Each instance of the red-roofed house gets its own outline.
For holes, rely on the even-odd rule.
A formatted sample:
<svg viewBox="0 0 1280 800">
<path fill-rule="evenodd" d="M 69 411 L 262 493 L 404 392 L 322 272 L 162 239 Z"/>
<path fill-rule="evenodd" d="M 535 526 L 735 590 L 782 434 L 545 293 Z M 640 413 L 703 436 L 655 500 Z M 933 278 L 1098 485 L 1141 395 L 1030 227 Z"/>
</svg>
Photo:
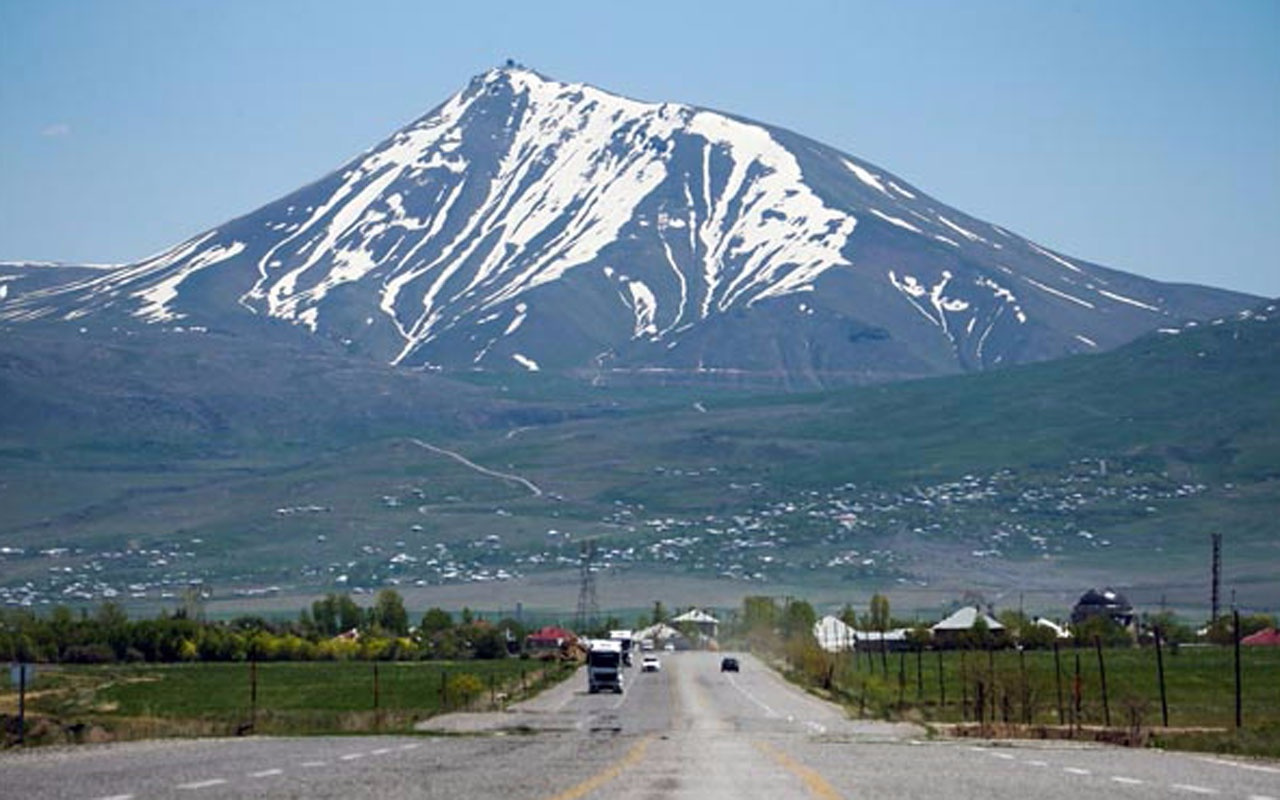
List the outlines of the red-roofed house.
<svg viewBox="0 0 1280 800">
<path fill-rule="evenodd" d="M 1280 646 L 1280 633 L 1274 628 L 1266 628 L 1249 636 L 1245 637 L 1240 640 L 1241 645 L 1254 646 Z"/>
<path fill-rule="evenodd" d="M 565 645 L 574 642 L 577 637 L 571 632 L 556 626 L 546 626 L 526 636 L 526 648 L 530 651 L 557 651 Z"/>
</svg>

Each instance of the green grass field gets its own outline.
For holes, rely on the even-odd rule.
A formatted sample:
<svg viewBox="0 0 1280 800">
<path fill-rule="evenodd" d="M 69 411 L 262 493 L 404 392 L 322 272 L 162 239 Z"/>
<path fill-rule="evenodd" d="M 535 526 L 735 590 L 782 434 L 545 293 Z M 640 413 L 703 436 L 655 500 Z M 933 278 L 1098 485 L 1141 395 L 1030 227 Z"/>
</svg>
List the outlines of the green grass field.
<svg viewBox="0 0 1280 800">
<path fill-rule="evenodd" d="M 93 730 L 106 739 L 245 733 L 299 735 L 334 733 L 411 732 L 413 723 L 443 712 L 471 708 L 495 708 L 536 692 L 572 673 L 572 668 L 537 660 L 509 660 L 450 662 L 294 662 L 42 667 L 36 681 L 28 690 L 26 714 L 44 734 L 36 740 L 58 741 L 67 729 Z M 17 710 L 17 692 L 10 686 L 0 693 L 0 707 L 6 715 Z"/>
<path fill-rule="evenodd" d="M 1103 649 L 1106 687 L 1105 704 L 1102 672 L 1095 649 L 1063 647 L 1056 662 L 1052 651 L 936 651 L 895 653 L 827 656 L 834 696 L 857 712 L 890 718 L 912 718 L 931 723 L 985 723 L 1012 726 L 1013 735 L 1025 735 L 1027 727 L 1136 729 L 1151 742 L 1280 757 L 1280 649 L 1262 647 L 1241 649 L 1241 729 L 1237 732 L 1233 649 L 1228 647 L 1186 647 L 1164 651 L 1165 695 L 1169 728 L 1164 727 L 1155 649 Z M 1077 713 L 1072 702 L 1079 669 L 1080 700 Z M 982 711 L 978 710 L 979 691 L 983 696 Z"/>
</svg>

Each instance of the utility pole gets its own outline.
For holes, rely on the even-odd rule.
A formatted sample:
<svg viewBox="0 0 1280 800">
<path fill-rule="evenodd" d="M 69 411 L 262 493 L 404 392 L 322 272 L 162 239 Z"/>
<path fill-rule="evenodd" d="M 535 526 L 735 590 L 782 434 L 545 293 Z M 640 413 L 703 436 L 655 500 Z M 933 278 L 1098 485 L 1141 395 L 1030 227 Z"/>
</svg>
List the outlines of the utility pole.
<svg viewBox="0 0 1280 800">
<path fill-rule="evenodd" d="M 1214 532 L 1211 536 L 1212 542 L 1212 567 L 1211 602 L 1211 625 L 1218 621 L 1220 609 L 1221 554 L 1222 535 Z"/>
<path fill-rule="evenodd" d="M 598 604 L 593 566 L 595 552 L 594 543 L 591 539 L 581 543 L 579 568 L 580 574 L 580 583 L 576 617 L 577 633 L 581 633 L 587 629 L 588 625 L 594 625 L 598 612 Z"/>
</svg>

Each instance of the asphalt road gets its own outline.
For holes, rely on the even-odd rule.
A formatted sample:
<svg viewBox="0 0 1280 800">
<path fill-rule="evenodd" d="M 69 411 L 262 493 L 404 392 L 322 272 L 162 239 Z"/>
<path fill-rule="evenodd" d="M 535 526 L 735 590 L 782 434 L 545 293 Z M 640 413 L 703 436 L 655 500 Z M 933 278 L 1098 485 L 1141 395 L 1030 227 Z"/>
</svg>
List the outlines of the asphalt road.
<svg viewBox="0 0 1280 800">
<path fill-rule="evenodd" d="M 505 713 L 451 715 L 431 720 L 416 736 L 165 741 L 0 753 L 0 799 L 141 800 L 148 798 L 501 798 L 505 800 L 621 800 L 779 798 L 944 798 L 952 800 L 1101 797 L 1126 799 L 1197 797 L 1280 800 L 1280 764 L 1064 743 L 931 741 L 916 727 L 846 719 L 841 710 L 797 691 L 750 656 L 741 656 L 741 673 L 720 673 L 717 653 L 664 654 L 661 673 L 629 670 L 623 695 L 588 695 L 581 676 Z"/>
</svg>

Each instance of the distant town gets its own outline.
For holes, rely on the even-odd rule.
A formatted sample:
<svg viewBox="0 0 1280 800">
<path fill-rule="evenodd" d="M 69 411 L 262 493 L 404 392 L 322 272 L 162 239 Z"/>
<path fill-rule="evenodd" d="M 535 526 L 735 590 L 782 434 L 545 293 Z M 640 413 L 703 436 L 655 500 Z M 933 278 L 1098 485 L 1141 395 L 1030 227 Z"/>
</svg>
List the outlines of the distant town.
<svg viewBox="0 0 1280 800">
<path fill-rule="evenodd" d="M 273 568 L 267 581 L 259 574 L 227 574 L 212 567 L 203 537 L 164 539 L 98 551 L 54 541 L 40 549 L 0 548 L 0 563 L 36 562 L 46 565 L 40 578 L 0 585 L 0 603 L 13 607 L 170 600 L 191 586 L 215 587 L 221 596 L 254 597 L 290 591 L 372 593 L 383 587 L 419 587 L 509 581 L 540 572 L 579 569 L 584 539 L 593 540 L 592 570 L 611 575 L 631 570 L 685 574 L 751 584 L 755 593 L 780 580 L 866 581 L 869 586 L 928 587 L 931 578 L 915 562 L 942 547 L 971 562 L 1100 556 L 1115 545 L 1111 529 L 1165 512 L 1194 497 L 1233 488 L 1185 482 L 1144 470 L 1143 463 L 1110 463 L 1102 459 L 1082 459 L 1059 469 L 1028 475 L 1006 470 L 895 490 L 846 483 L 823 491 L 791 491 L 766 484 L 725 482 L 724 495 L 733 512 L 684 515 L 650 513 L 643 505 L 618 501 L 601 513 L 597 534 L 588 537 L 548 524 L 541 536 L 518 541 L 495 533 L 464 541 L 450 540 L 429 515 L 420 486 L 394 485 L 376 499 L 380 513 L 410 519 L 399 536 L 360 542 L 343 559 L 299 564 L 286 572 Z M 675 482 L 716 476 L 716 467 L 693 469 L 673 465 L 654 468 L 654 480 Z M 331 512 L 326 505 L 281 506 L 272 512 L 278 521 L 321 518 Z M 499 504 L 494 517 L 511 515 Z"/>
</svg>

